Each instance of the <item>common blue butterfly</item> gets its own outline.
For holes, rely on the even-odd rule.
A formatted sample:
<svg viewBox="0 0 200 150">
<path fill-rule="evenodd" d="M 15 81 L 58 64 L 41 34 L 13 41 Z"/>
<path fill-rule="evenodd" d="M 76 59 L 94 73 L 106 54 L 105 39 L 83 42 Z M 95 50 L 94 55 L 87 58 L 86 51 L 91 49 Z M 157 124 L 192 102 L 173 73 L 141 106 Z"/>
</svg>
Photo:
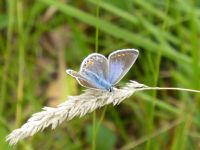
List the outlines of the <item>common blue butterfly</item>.
<svg viewBox="0 0 200 150">
<path fill-rule="evenodd" d="M 66 70 L 67 73 L 76 79 L 79 83 L 81 85 L 88 88 L 99 89 L 109 91 L 111 92 L 113 90 L 113 86 L 117 84 L 125 75 L 130 69 L 136 60 L 139 54 L 139 51 L 135 49 L 121 49 L 123 50 L 118 50 L 111 53 L 108 57 L 108 59 L 104 56 L 100 54 L 96 53 L 91 54 L 84 59 L 81 65 L 79 73 L 70 69 Z"/>
</svg>

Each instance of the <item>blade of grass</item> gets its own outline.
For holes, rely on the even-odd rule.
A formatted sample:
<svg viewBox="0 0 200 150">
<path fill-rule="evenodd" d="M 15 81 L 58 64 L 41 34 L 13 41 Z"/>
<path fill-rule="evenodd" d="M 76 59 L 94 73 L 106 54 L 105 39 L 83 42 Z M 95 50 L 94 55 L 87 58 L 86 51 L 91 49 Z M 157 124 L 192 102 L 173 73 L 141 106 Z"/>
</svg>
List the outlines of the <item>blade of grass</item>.
<svg viewBox="0 0 200 150">
<path fill-rule="evenodd" d="M 18 74 L 18 80 L 17 97 L 17 102 L 16 119 L 16 127 L 19 127 L 22 117 L 21 118 L 22 110 L 23 94 L 24 82 L 24 78 L 23 74 L 24 70 L 24 41 L 23 24 L 23 1 L 21 0 L 20 0 L 16 1 L 16 3 L 17 19 L 16 17 L 17 21 L 18 37 L 18 44 L 19 54 L 18 63 L 19 67 Z"/>
<path fill-rule="evenodd" d="M 154 123 L 155 107 L 155 99 L 157 96 L 157 91 L 155 91 L 157 90 L 153 91 L 152 96 L 153 94 L 153 102 L 149 109 L 148 115 L 149 114 L 148 128 L 148 133 L 152 133 L 153 132 L 155 127 L 154 128 Z M 154 81 L 153 86 L 157 86 L 158 82 L 159 75 L 160 69 L 160 64 L 161 60 L 162 52 L 160 49 L 156 58 L 155 66 L 155 70 L 153 70 L 154 77 Z M 154 141 L 150 139 L 147 143 L 146 148 L 146 150 L 155 149 L 154 142 Z M 168 14 L 169 8 L 169 4 L 170 6 L 169 0 L 168 0 L 166 6 L 165 11 L 165 15 Z M 165 30 L 166 29 L 166 25 L 168 24 L 167 20 L 168 19 L 164 20 L 162 27 L 162 30 Z M 166 45 L 162 36 L 159 36 L 161 37 L 157 40 L 161 40 L 160 41 L 164 48 L 164 45 Z"/>
<path fill-rule="evenodd" d="M 196 5 L 195 4 L 191 5 L 190 2 L 191 1 L 179 1 L 181 0 L 177 1 L 179 6 L 179 7 L 174 8 L 180 10 L 180 12 L 183 12 L 187 14 L 191 14 L 191 10 L 193 10 L 194 14 L 197 18 L 200 16 L 200 11 Z M 200 21 L 198 18 L 196 21 L 197 26 L 200 26 Z M 192 19 L 190 17 L 192 16 L 188 15 L 188 20 Z M 200 28 L 197 28 L 197 31 L 200 31 Z"/>
<path fill-rule="evenodd" d="M 7 85 L 6 81 L 8 80 L 8 73 L 10 61 L 11 53 L 12 51 L 10 43 L 12 38 L 13 32 L 14 19 L 15 1 L 6 1 L 7 5 L 6 4 L 7 8 L 8 12 L 7 11 L 8 15 L 8 27 L 7 31 L 6 35 L 7 33 L 6 46 L 6 50 L 4 58 L 4 63 L 5 63 L 3 68 L 3 72 L 1 86 L 1 92 L 0 109 L 0 115 L 2 115 L 4 108 L 5 100 Z"/>
<path fill-rule="evenodd" d="M 40 28 L 37 27 L 38 25 L 37 21 L 36 23 L 35 21 L 37 17 L 38 16 L 45 10 L 45 6 L 43 5 L 40 4 L 42 3 L 35 2 L 31 8 L 29 12 L 28 10 L 27 13 L 29 13 L 27 18 L 26 19 L 26 24 L 27 22 L 25 29 L 24 27 L 24 31 L 23 31 L 25 35 L 23 36 L 26 36 L 25 40 L 28 41 L 30 37 L 32 38 L 32 36 L 29 35 L 31 34 L 36 34 L 31 32 L 33 31 L 30 31 L 34 28 L 35 28 L 39 29 L 35 31 L 37 32 L 40 31 Z M 27 43 L 26 41 L 25 43 Z"/>
<path fill-rule="evenodd" d="M 111 4 L 108 3 L 110 2 L 102 1 L 99 6 L 104 9 L 111 12 L 116 15 L 119 16 L 124 19 L 128 21 L 133 24 L 139 24 L 139 20 L 131 14 L 126 12 L 123 10 L 122 10 Z M 86 0 L 89 2 L 93 4 L 97 5 L 97 1 L 90 0 Z"/>
<path fill-rule="evenodd" d="M 96 148 L 96 111 L 94 111 L 93 114 L 93 124 L 92 137 L 92 150 L 95 150 Z"/>
<path fill-rule="evenodd" d="M 142 7 L 146 9 L 145 10 L 149 13 L 153 14 L 158 17 L 161 18 L 165 23 L 166 19 L 167 21 L 170 25 L 173 21 L 174 23 L 173 19 L 172 19 L 163 11 L 158 10 L 160 9 L 155 9 L 155 4 L 153 8 L 153 4 L 150 2 L 147 3 L 146 1 L 136 0 L 132 0 L 133 2 Z M 166 1 L 165 3 L 167 3 Z"/>
<path fill-rule="evenodd" d="M 120 9 L 112 5 L 107 2 L 101 2 L 100 6 L 104 9 L 128 21 L 133 24 L 138 26 L 141 25 L 141 22 L 149 26 L 144 28 L 148 30 L 151 29 L 154 33 L 155 31 L 155 35 L 157 35 L 159 40 L 159 38 L 162 33 L 162 36 L 166 38 L 166 42 L 167 40 L 177 45 L 178 44 L 180 43 L 179 39 L 175 36 L 168 32 L 159 28 L 158 28 L 150 22 L 144 17 L 136 17 L 130 13 Z M 155 14 L 156 15 L 164 12 L 160 11 L 159 11 L 153 8 L 153 6 L 149 5 L 151 6 L 147 6 L 147 7 L 151 7 L 151 9 L 153 9 L 157 11 Z M 96 4 L 96 1 L 91 0 L 87 0 L 91 3 L 94 4 Z M 186 46 L 189 50 L 191 47 L 191 46 L 187 44 L 187 46 L 185 43 L 185 48 Z M 176 22 L 172 19 L 174 18 L 170 19 L 174 22 Z M 146 10 L 146 7 L 145 8 L 144 6 L 144 10 Z M 163 14 L 163 16 L 167 16 L 165 15 Z M 145 7 L 146 5 L 146 4 L 144 5 Z M 165 20 L 167 19 L 166 17 Z"/>
<path fill-rule="evenodd" d="M 150 3 L 152 2 L 147 3 L 143 1 L 137 0 L 133 2 L 137 4 L 138 4 L 146 11 L 148 11 L 148 13 L 154 15 L 154 16 L 162 19 L 163 20 L 168 22 L 168 27 L 175 27 L 176 29 L 176 25 L 177 23 L 173 17 L 169 17 L 171 16 L 166 14 L 161 10 L 159 9 L 155 9 L 155 5 L 157 4 Z M 175 44 L 179 44 L 180 42 L 180 40 L 174 36 L 168 33 L 167 30 L 165 33 L 165 30 L 160 30 L 154 27 L 156 25 L 152 25 L 151 28 L 154 28 L 155 32 L 156 30 L 159 35 L 162 33 L 167 39 L 168 40 L 174 43 Z M 188 36 L 190 35 L 190 31 L 186 28 L 188 27 L 181 26 L 178 28 L 182 29 L 182 31 L 186 37 L 186 35 Z M 191 47 L 190 45 L 185 43 L 184 45 L 188 48 L 186 49 L 191 49 Z M 147 22 L 149 24 L 146 20 L 141 17 L 141 19 L 143 22 Z M 185 21 L 185 18 L 185 17 L 183 18 L 184 20 L 180 20 L 179 22 L 181 22 Z M 164 7 L 166 4 L 163 5 L 163 6 Z M 179 4 L 174 4 L 177 5 Z M 189 21 L 189 16 L 188 19 Z M 176 3 L 175 1 L 174 3 Z M 171 5 L 170 7 L 172 7 Z"/>
<path fill-rule="evenodd" d="M 118 131 L 122 138 L 122 140 L 126 142 L 126 143 L 130 141 L 129 137 L 125 129 L 125 125 L 124 127 L 122 119 L 119 117 L 118 113 L 115 108 L 111 107 L 110 110 L 110 115 L 112 116 L 115 123 L 118 129 L 117 131 Z"/>
<path fill-rule="evenodd" d="M 96 9 L 96 16 L 97 20 L 96 25 L 95 42 L 95 51 L 97 54 L 98 50 L 98 46 L 99 47 L 98 43 L 99 37 L 99 30 L 98 26 L 99 22 L 98 19 L 99 21 L 99 6 L 100 0 L 97 0 L 97 4 L 98 2 Z M 92 143 L 92 150 L 95 150 L 96 148 L 96 138 L 98 130 L 96 123 L 96 111 L 94 111 L 93 114 L 93 128 Z"/>
<path fill-rule="evenodd" d="M 173 114 L 176 115 L 180 114 L 180 113 L 179 109 L 168 104 L 157 98 L 155 98 L 154 101 L 156 106 Z M 153 103 L 153 97 L 147 94 L 143 93 L 136 93 L 135 95 L 143 99 L 140 100 L 142 100 L 149 103 Z"/>
<path fill-rule="evenodd" d="M 189 102 L 186 109 L 187 113 L 186 115 L 185 111 L 183 111 L 182 116 L 187 116 L 186 118 L 186 122 L 177 128 L 174 141 L 173 139 L 172 149 L 174 150 L 178 148 L 179 149 L 186 149 L 186 147 L 190 144 L 187 139 L 188 139 L 188 135 L 190 131 L 191 126 L 193 122 L 192 123 L 192 118 L 199 105 L 198 106 L 199 101 L 198 99 L 198 95 L 196 95 L 195 98 L 195 102 Z M 199 73 L 198 64 L 199 56 L 198 35 L 197 24 L 196 20 L 197 16 L 196 17 L 194 7 L 191 7 L 190 12 L 190 16 L 191 20 L 190 21 L 191 35 L 190 37 L 192 45 L 192 49 L 193 63 L 192 65 L 193 69 L 193 76 L 192 74 L 193 82 L 192 86 L 193 85 L 197 88 L 199 88 Z M 188 107 L 191 106 L 193 107 Z"/>
<path fill-rule="evenodd" d="M 144 143 L 150 139 L 152 139 L 158 136 L 159 136 L 164 133 L 175 127 L 185 121 L 183 120 L 178 120 L 174 121 L 173 123 L 171 123 L 167 126 L 160 129 L 156 131 L 155 132 L 143 137 L 135 142 L 130 143 L 122 147 L 120 150 L 127 150 L 135 148 L 140 145 Z"/>
<path fill-rule="evenodd" d="M 100 6 L 99 8 L 100 0 L 97 0 L 97 4 L 96 13 L 96 17 L 97 21 L 96 19 L 97 23 L 96 21 L 96 27 L 95 40 L 95 52 L 98 53 L 98 49 L 99 45 L 98 43 L 99 39 L 99 12 Z"/>
<path fill-rule="evenodd" d="M 141 36 L 137 34 L 133 34 L 129 31 L 119 27 L 108 22 L 103 20 L 99 20 L 99 29 L 118 38 L 124 39 L 127 42 L 135 44 L 135 45 L 140 46 L 151 52 L 157 53 L 159 49 L 161 49 L 164 56 L 174 61 L 183 65 L 185 65 L 185 63 L 187 63 L 191 64 L 192 61 L 191 60 L 188 56 L 182 54 L 170 48 L 163 49 L 161 45 L 153 41 Z M 56 7 L 62 12 L 67 15 L 69 15 L 78 19 L 83 22 L 93 26 L 96 26 L 97 19 L 93 16 L 88 14 L 73 7 L 69 5 L 63 5 L 63 4 L 53 0 L 42 0 L 40 1 L 48 5 L 54 5 L 54 7 Z"/>
<path fill-rule="evenodd" d="M 178 83 L 182 83 L 180 84 L 185 87 L 190 87 L 191 83 L 190 82 L 187 78 L 187 77 L 182 74 L 182 72 L 180 72 L 180 73 L 174 70 L 170 71 L 170 74 L 174 80 Z"/>
<path fill-rule="evenodd" d="M 74 20 L 72 20 L 74 19 L 70 17 L 66 18 L 68 19 L 68 23 L 70 27 L 73 32 L 72 33 L 74 39 L 76 39 L 75 41 L 75 45 L 79 46 L 78 47 L 78 49 L 82 49 L 85 51 L 82 51 L 83 55 L 86 56 L 88 55 L 90 51 L 89 48 L 88 44 L 86 42 L 86 36 L 85 38 L 84 33 L 80 32 L 78 28 L 77 28 Z"/>
</svg>

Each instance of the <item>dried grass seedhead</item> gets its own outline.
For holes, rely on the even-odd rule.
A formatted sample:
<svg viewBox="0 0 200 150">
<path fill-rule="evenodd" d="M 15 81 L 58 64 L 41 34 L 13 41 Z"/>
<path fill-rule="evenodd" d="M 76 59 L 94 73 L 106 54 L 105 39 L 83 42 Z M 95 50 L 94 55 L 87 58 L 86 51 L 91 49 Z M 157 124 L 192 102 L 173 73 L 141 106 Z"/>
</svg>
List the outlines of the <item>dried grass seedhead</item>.
<svg viewBox="0 0 200 150">
<path fill-rule="evenodd" d="M 143 87 L 145 86 L 134 81 L 129 82 L 131 83 L 127 83 L 125 87 L 118 89 L 119 88 L 114 88 L 112 92 L 105 91 L 92 89 L 87 89 L 83 94 L 76 96 L 71 96 L 63 103 L 57 106 L 56 108 L 46 107 L 43 108 L 43 111 L 33 114 L 31 118 L 20 128 L 16 129 L 12 132 L 6 137 L 6 141 L 8 141 L 10 145 L 14 145 L 20 140 L 26 138 L 24 137 L 32 136 L 39 131 L 40 131 L 50 126 L 53 130 L 55 128 L 65 120 L 70 120 L 77 116 L 81 117 L 85 115 L 85 114 L 93 111 L 96 109 L 112 103 L 114 105 L 120 104 L 122 101 L 133 94 L 136 88 Z"/>
<path fill-rule="evenodd" d="M 124 86 L 125 87 L 119 88 L 113 88 L 113 91 L 111 92 L 99 90 L 90 89 L 86 90 L 83 94 L 76 96 L 71 96 L 63 103 L 59 105 L 55 108 L 49 107 L 45 107 L 44 106 L 43 111 L 33 114 L 31 118 L 20 128 L 16 129 L 12 132 L 6 137 L 6 141 L 8 141 L 10 145 L 15 145 L 18 141 L 30 136 L 32 136 L 39 131 L 41 131 L 47 127 L 51 126 L 52 130 L 53 129 L 55 128 L 65 120 L 70 120 L 77 116 L 81 117 L 85 115 L 85 114 L 93 111 L 96 109 L 112 103 L 113 105 L 117 105 L 121 103 L 126 98 L 131 96 L 135 91 L 150 90 L 178 90 L 192 92 L 199 92 L 200 94 L 200 91 L 196 90 L 186 89 L 181 88 L 161 87 L 149 87 L 134 81 L 131 81 Z"/>
</svg>

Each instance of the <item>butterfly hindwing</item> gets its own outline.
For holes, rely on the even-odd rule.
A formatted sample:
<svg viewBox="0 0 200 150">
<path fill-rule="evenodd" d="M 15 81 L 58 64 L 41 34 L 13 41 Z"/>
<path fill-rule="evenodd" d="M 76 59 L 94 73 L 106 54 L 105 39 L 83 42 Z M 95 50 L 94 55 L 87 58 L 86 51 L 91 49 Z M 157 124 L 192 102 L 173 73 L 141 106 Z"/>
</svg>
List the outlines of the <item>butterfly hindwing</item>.
<svg viewBox="0 0 200 150">
<path fill-rule="evenodd" d="M 72 70 L 68 69 L 66 72 L 77 80 L 79 83 L 81 85 L 88 88 L 93 88 L 97 89 L 98 87 L 93 83 L 86 78 L 84 76 L 77 72 Z"/>
</svg>

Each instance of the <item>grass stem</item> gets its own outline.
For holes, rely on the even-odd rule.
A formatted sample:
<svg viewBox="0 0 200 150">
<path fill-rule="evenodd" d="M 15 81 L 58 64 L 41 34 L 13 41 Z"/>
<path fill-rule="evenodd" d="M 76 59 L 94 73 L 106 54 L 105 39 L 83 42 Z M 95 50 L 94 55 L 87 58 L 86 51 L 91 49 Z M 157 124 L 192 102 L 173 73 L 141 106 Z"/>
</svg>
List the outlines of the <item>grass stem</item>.
<svg viewBox="0 0 200 150">
<path fill-rule="evenodd" d="M 18 79 L 17 96 L 17 102 L 16 119 L 16 127 L 18 127 L 20 126 L 22 110 L 23 95 L 24 81 L 23 75 L 24 69 L 24 42 L 23 25 L 23 2 L 20 0 L 16 2 L 17 19 L 18 33 L 18 44 L 19 53 L 18 64 L 19 68 L 18 73 Z"/>
<path fill-rule="evenodd" d="M 146 87 L 137 89 L 135 90 L 137 91 L 152 90 L 171 90 L 184 91 L 198 93 L 200 93 L 200 90 L 196 90 L 184 88 L 169 87 Z"/>
<path fill-rule="evenodd" d="M 98 2 L 96 9 L 96 20 L 97 18 L 96 26 L 95 41 L 95 50 L 96 54 L 98 51 L 99 43 L 98 45 L 99 35 L 99 27 L 98 29 L 99 25 L 99 20 L 98 22 L 99 16 L 99 6 L 100 0 L 97 0 L 97 4 Z M 96 148 L 96 136 L 97 132 L 96 119 L 96 111 L 94 111 L 93 114 L 93 129 L 92 144 L 92 150 L 95 150 Z"/>
</svg>

